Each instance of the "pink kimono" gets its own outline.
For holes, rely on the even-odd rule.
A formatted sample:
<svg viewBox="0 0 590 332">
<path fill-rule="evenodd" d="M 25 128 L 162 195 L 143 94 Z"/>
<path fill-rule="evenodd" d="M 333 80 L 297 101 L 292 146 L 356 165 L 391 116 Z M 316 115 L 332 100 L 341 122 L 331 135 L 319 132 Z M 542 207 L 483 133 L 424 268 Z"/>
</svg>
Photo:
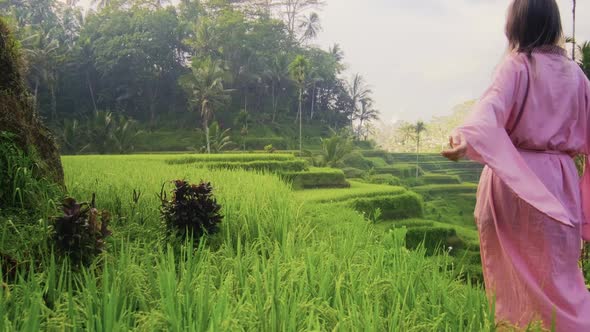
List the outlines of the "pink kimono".
<svg viewBox="0 0 590 332">
<path fill-rule="evenodd" d="M 531 55 L 514 53 L 507 56 L 497 71 L 492 85 L 477 104 L 471 118 L 456 130 L 464 135 L 468 144 L 467 158 L 486 164 L 479 184 L 475 214 L 481 242 L 481 253 L 486 289 L 490 301 L 495 301 L 497 322 L 505 322 L 523 328 L 533 321 L 541 320 L 547 329 L 555 324 L 557 331 L 590 332 L 590 296 L 578 263 L 581 254 L 582 226 L 585 222 L 583 209 L 590 218 L 590 177 L 584 179 L 581 191 L 579 176 L 571 155 L 590 153 L 590 84 L 577 64 L 567 58 L 564 50 L 556 46 L 537 48 Z M 583 238 L 590 239 L 590 234 L 585 234 Z"/>
</svg>

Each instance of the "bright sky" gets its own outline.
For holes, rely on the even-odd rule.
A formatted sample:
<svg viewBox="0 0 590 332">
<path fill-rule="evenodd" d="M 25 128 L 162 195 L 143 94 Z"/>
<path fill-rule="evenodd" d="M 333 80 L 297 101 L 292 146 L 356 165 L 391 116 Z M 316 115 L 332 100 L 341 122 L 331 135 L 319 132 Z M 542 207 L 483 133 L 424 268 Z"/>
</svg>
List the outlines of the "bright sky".
<svg viewBox="0 0 590 332">
<path fill-rule="evenodd" d="M 362 74 L 373 88 L 375 101 L 384 122 L 400 120 L 429 120 L 432 116 L 449 114 L 453 106 L 480 96 L 490 82 L 494 67 L 499 63 L 506 48 L 504 33 L 504 22 L 509 0 L 329 0 L 321 13 L 323 30 L 317 42 L 325 49 L 337 41 L 343 49 L 350 76 L 357 72 Z M 590 1 L 578 0 L 577 19 L 577 41 L 590 40 Z M 572 35 L 571 0 L 558 0 L 566 35 Z"/>
</svg>

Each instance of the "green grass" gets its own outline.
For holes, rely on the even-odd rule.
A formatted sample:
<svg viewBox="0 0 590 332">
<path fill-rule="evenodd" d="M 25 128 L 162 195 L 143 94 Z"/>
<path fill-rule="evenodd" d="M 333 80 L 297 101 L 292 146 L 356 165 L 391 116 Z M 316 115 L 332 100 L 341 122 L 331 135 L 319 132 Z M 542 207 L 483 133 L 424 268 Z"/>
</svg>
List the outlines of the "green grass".
<svg viewBox="0 0 590 332">
<path fill-rule="evenodd" d="M 361 169 L 349 167 L 345 168 L 342 169 L 347 179 L 348 178 L 350 179 L 355 178 L 361 178 L 368 172 L 366 171 Z"/>
<path fill-rule="evenodd" d="M 390 174 L 396 176 L 400 178 L 410 178 L 416 176 L 416 169 L 417 169 L 416 165 L 400 163 L 396 163 L 396 164 L 379 167 L 375 167 L 374 172 L 378 174 Z M 418 166 L 418 175 L 421 176 L 424 174 L 424 171 Z"/>
<path fill-rule="evenodd" d="M 458 176 L 454 175 L 441 174 L 437 174 L 429 173 L 431 174 L 426 174 L 422 176 L 422 180 L 425 185 L 436 184 L 460 184 L 462 179 Z"/>
<path fill-rule="evenodd" d="M 412 190 L 418 193 L 426 195 L 436 195 L 459 194 L 468 194 L 475 193 L 477 189 L 477 185 L 472 183 L 463 183 L 461 184 L 436 184 L 413 187 Z"/>
<path fill-rule="evenodd" d="M 177 155 L 167 156 L 170 158 L 166 162 L 170 164 L 194 164 L 218 162 L 241 162 L 264 161 L 288 161 L 295 160 L 295 156 L 293 154 L 283 153 L 230 153 L 225 153 L 223 154 L 197 154 L 189 156 L 175 156 Z"/>
<path fill-rule="evenodd" d="M 383 158 L 379 157 L 366 157 L 364 158 L 372 162 L 374 167 L 384 167 L 388 166 L 388 164 Z"/>
<path fill-rule="evenodd" d="M 336 202 L 340 202 L 355 198 L 364 198 L 402 194 L 408 191 L 405 188 L 401 187 L 363 183 L 355 181 L 350 181 L 351 187 L 347 189 L 318 189 L 302 191 L 295 194 L 300 200 L 307 202 L 325 203 Z"/>
<path fill-rule="evenodd" d="M 448 193 L 435 196 L 428 199 L 425 205 L 426 216 L 430 219 L 453 225 L 458 225 L 474 229 L 476 229 L 473 213 L 476 200 L 475 198 L 475 194 L 456 194 Z"/>
<path fill-rule="evenodd" d="M 113 235 L 108 244 L 109 253 L 96 262 L 99 266 L 72 273 L 66 265 L 56 264 L 49 254 L 38 271 L 24 275 L 16 284 L 0 288 L 0 330 L 12 331 L 55 330 L 119 331 L 124 330 L 151 331 L 156 330 L 179 331 L 302 331 L 492 331 L 493 320 L 483 290 L 457 281 L 458 271 L 450 269 L 453 258 L 425 259 L 425 249 L 405 250 L 405 229 L 382 232 L 351 209 L 336 205 L 314 204 L 304 194 L 345 197 L 339 190 L 314 190 L 294 194 L 278 176 L 239 170 L 209 170 L 187 165 L 168 165 L 164 158 L 145 156 L 119 157 L 64 157 L 67 186 L 71 194 L 81 200 L 96 192 L 98 206 L 113 211 Z M 160 228 L 157 193 L 164 182 L 178 178 L 211 181 L 225 217 L 220 233 L 210 238 L 196 250 L 176 250 L 159 242 Z M 402 188 L 354 183 L 352 188 L 341 190 L 353 192 L 356 196 L 405 192 Z M 134 189 L 143 193 L 136 205 L 130 198 Z"/>
<path fill-rule="evenodd" d="M 379 218 L 390 219 L 418 218 L 423 216 L 423 201 L 422 197 L 412 192 L 407 191 L 407 192 L 397 195 L 373 197 L 364 197 L 353 199 L 351 205 L 354 209 L 373 219 L 377 217 L 377 210 L 378 212 Z"/>
<path fill-rule="evenodd" d="M 290 172 L 285 172 L 281 173 L 282 178 L 291 183 L 293 188 L 298 190 L 316 188 L 346 188 L 350 187 L 350 183 L 346 181 L 344 174 L 341 169 L 311 167 L 308 171 Z"/>
<path fill-rule="evenodd" d="M 251 171 L 287 172 L 300 172 L 308 169 L 308 163 L 304 160 L 299 159 L 295 160 L 287 160 L 283 161 L 273 160 L 267 160 L 243 162 L 214 162 L 204 163 L 201 165 L 194 165 L 197 167 L 205 167 L 211 169 L 241 169 Z"/>
<path fill-rule="evenodd" d="M 380 184 L 384 184 L 396 186 L 400 186 L 402 185 L 402 181 L 397 177 L 390 174 L 373 174 L 375 175 L 366 176 L 365 181 L 369 183 Z"/>
</svg>

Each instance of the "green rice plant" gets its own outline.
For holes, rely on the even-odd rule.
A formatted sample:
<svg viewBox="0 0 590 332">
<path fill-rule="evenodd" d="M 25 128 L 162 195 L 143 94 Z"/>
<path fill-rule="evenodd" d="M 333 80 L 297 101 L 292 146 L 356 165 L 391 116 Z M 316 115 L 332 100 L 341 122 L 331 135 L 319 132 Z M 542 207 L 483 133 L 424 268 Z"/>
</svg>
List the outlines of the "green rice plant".
<svg viewBox="0 0 590 332">
<path fill-rule="evenodd" d="M 450 247 L 457 248 L 461 246 L 461 240 L 457 236 L 456 230 L 454 228 L 440 227 L 430 227 L 426 226 L 424 227 L 417 227 L 409 228 L 406 238 L 406 243 L 408 248 L 413 249 L 423 245 L 427 249 L 427 254 L 432 255 L 436 253 L 440 249 L 445 250 Z"/>
<path fill-rule="evenodd" d="M 50 262 L 42 272 L 25 274 L 13 285 L 0 289 L 0 330 L 42 330 L 233 331 L 237 330 L 268 331 L 330 330 L 335 331 L 377 330 L 394 331 L 490 331 L 494 329 L 493 315 L 482 288 L 456 281 L 457 273 L 452 267 L 453 258 L 445 254 L 437 258 L 425 258 L 426 251 L 423 247 L 409 252 L 405 247 L 407 229 L 399 229 L 383 232 L 377 228 L 382 221 L 373 224 L 344 204 L 316 204 L 304 196 L 317 190 L 294 192 L 277 175 L 239 170 L 213 170 L 186 165 L 170 165 L 163 162 L 171 156 L 87 156 L 64 158 L 66 180 L 71 196 L 82 197 L 96 192 L 101 199 L 101 205 L 109 209 L 119 204 L 126 221 L 113 223 L 113 240 L 109 240 L 109 250 L 101 259 L 75 273 Z M 216 240 L 221 241 L 219 246 L 207 246 L 202 240 L 196 251 L 188 240 L 177 249 L 157 241 L 160 225 L 157 195 L 152 195 L 169 178 L 206 178 L 216 185 L 216 195 L 225 217 Z M 358 197 L 406 192 L 404 188 L 354 183 L 351 189 L 332 189 L 325 192 L 326 197 L 335 194 L 341 199 L 348 190 Z M 133 201 L 133 190 L 144 192 L 138 201 Z M 47 253 L 49 262 L 53 254 Z"/>
<path fill-rule="evenodd" d="M 283 161 L 270 160 L 266 161 L 235 162 L 212 162 L 204 164 L 203 166 L 210 169 L 241 169 L 251 171 L 262 171 L 279 173 L 280 172 L 298 172 L 306 170 L 308 166 L 307 162 L 303 160 L 291 160 Z"/>
<path fill-rule="evenodd" d="M 233 154 L 221 154 L 209 155 L 203 154 L 187 156 L 171 155 L 166 159 L 166 163 L 173 165 L 178 164 L 197 164 L 219 162 L 240 162 L 242 163 L 256 161 L 291 161 L 295 160 L 295 156 L 291 153 L 255 154 L 257 153 L 239 154 L 231 153 Z"/>
<path fill-rule="evenodd" d="M 353 151 L 353 152 L 346 154 L 342 159 L 342 164 L 346 167 L 358 168 L 359 169 L 367 170 L 373 167 L 375 167 L 374 166 L 373 162 L 363 157 L 362 153 L 359 151 Z"/>
<path fill-rule="evenodd" d="M 283 137 L 248 137 L 244 139 L 244 143 L 247 150 L 263 150 L 265 146 L 271 145 L 278 150 L 286 150 L 293 147 L 288 140 Z"/>
<path fill-rule="evenodd" d="M 362 151 L 363 156 L 367 158 L 379 158 L 383 160 L 388 164 L 392 164 L 394 161 L 392 154 L 386 151 L 380 150 L 366 150 Z"/>
<path fill-rule="evenodd" d="M 380 214 L 382 219 L 395 219 L 418 218 L 423 217 L 423 202 L 422 197 L 412 192 L 408 191 L 398 195 L 373 197 L 369 198 L 357 198 L 351 201 L 351 206 L 356 210 L 372 218 L 374 211 L 380 209 Z"/>
<path fill-rule="evenodd" d="M 297 192 L 296 194 L 303 202 L 328 203 L 340 202 L 356 198 L 366 198 L 384 196 L 389 196 L 401 194 L 407 192 L 406 188 L 386 185 L 369 184 L 356 181 L 348 181 L 352 185 L 347 189 L 316 189 Z"/>
<path fill-rule="evenodd" d="M 460 194 L 464 194 L 475 193 L 477 189 L 477 185 L 470 183 L 465 183 L 463 184 L 438 184 L 428 185 L 413 187 L 412 190 L 416 192 L 421 194 L 432 195 L 437 195 Z"/>
<path fill-rule="evenodd" d="M 431 174 L 426 174 L 422 176 L 422 179 L 423 183 L 427 185 L 432 184 L 460 184 L 461 182 L 461 178 L 457 175 L 435 174 L 429 173 Z"/>
<path fill-rule="evenodd" d="M 365 155 L 365 159 L 371 161 L 374 167 L 387 167 L 389 164 L 383 158 L 379 157 L 366 157 Z"/>
<path fill-rule="evenodd" d="M 294 189 L 301 190 L 301 189 L 320 188 L 347 188 L 351 186 L 346 180 L 344 174 L 341 170 L 330 168 L 312 168 L 308 171 L 300 172 L 285 172 L 281 174 L 282 178 L 291 183 Z"/>
<path fill-rule="evenodd" d="M 344 172 L 346 178 L 363 178 L 367 172 L 364 170 L 350 167 L 347 167 L 342 169 L 343 173 Z"/>
<path fill-rule="evenodd" d="M 224 219 L 220 212 L 221 207 L 213 195 L 213 188 L 210 183 L 201 182 L 199 185 L 191 185 L 187 182 L 182 180 L 176 180 L 174 183 L 175 187 L 172 192 L 172 198 L 168 200 L 162 187 L 160 198 L 162 203 L 161 210 L 161 216 L 168 237 L 179 238 L 184 241 L 188 238 L 198 241 L 202 236 L 217 233 L 219 230 L 219 223 Z"/>
<path fill-rule="evenodd" d="M 390 174 L 375 174 L 364 177 L 366 182 L 377 184 L 381 184 L 395 186 L 400 186 L 402 185 L 402 181 L 397 177 Z"/>
<path fill-rule="evenodd" d="M 60 196 L 61 192 L 60 188 L 49 180 L 43 178 L 38 175 L 40 167 L 36 152 L 32 149 L 26 152 L 21 150 L 13 141 L 14 135 L 6 132 L 0 132 L 0 204 L 4 209 L 11 208 L 31 209 L 34 208 L 42 212 L 47 213 L 55 208 L 54 201 Z"/>
<path fill-rule="evenodd" d="M 374 169 L 375 174 L 390 174 L 396 176 L 400 178 L 406 178 L 415 177 L 416 173 L 416 165 L 409 164 L 395 163 L 396 164 L 386 166 L 376 167 Z M 424 174 L 424 171 L 418 166 L 418 175 L 421 176 Z"/>
</svg>

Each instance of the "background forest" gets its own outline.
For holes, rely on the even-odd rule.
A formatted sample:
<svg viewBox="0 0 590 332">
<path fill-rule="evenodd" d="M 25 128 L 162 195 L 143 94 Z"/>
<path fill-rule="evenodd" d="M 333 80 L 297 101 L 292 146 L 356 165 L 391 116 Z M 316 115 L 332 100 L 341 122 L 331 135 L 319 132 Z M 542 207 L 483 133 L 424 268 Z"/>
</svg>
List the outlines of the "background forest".
<svg viewBox="0 0 590 332">
<path fill-rule="evenodd" d="M 0 15 L 7 16 L 22 46 L 26 59 L 26 77 L 40 114 L 60 136 L 62 153 L 126 153 L 139 150 L 177 151 L 211 149 L 210 143 L 205 146 L 203 131 L 213 130 L 209 137 L 226 148 L 261 149 L 268 145 L 281 149 L 295 148 L 299 134 L 296 130 L 300 114 L 305 144 L 319 144 L 319 137 L 329 135 L 329 129 L 351 128 L 356 140 L 367 140 L 370 133 L 370 122 L 377 119 L 369 87 L 360 74 L 348 79 L 344 74 L 343 53 L 337 43 L 327 51 L 317 48 L 311 43 L 321 30 L 319 11 L 323 7 L 320 0 L 250 0 L 240 1 L 218 0 L 210 1 L 186 0 L 173 4 L 157 0 L 96 0 L 90 9 L 77 5 L 77 1 L 37 0 L 2 0 L 0 4 Z"/>
</svg>

